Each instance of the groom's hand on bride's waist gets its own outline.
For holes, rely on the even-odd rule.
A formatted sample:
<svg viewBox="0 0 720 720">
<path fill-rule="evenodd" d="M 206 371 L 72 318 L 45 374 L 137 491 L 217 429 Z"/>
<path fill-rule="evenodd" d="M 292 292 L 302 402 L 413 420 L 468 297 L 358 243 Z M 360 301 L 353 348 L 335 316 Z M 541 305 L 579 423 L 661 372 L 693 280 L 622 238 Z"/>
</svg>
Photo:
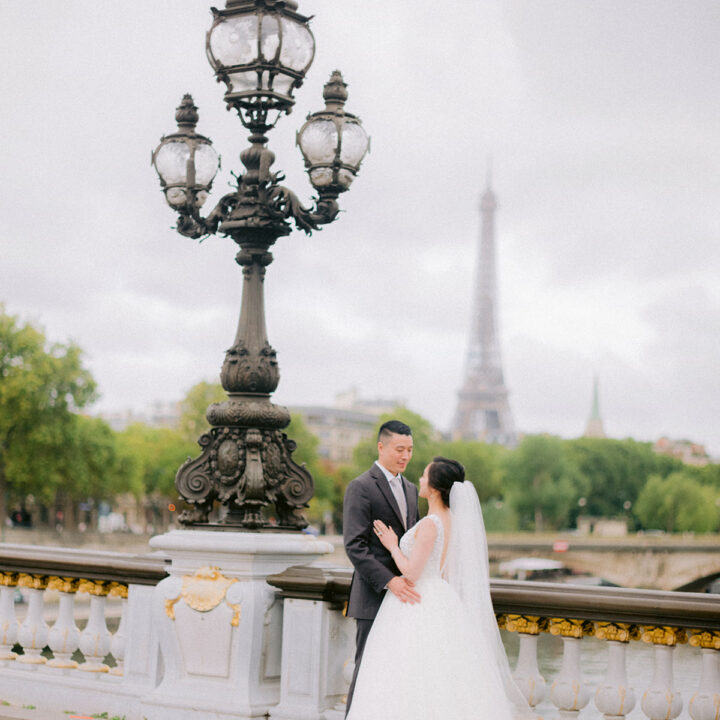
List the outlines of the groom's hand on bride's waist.
<svg viewBox="0 0 720 720">
<path fill-rule="evenodd" d="M 420 602 L 421 598 L 420 594 L 414 589 L 414 583 L 403 576 L 395 576 L 388 582 L 387 589 L 393 593 L 400 601 L 412 604 Z"/>
</svg>

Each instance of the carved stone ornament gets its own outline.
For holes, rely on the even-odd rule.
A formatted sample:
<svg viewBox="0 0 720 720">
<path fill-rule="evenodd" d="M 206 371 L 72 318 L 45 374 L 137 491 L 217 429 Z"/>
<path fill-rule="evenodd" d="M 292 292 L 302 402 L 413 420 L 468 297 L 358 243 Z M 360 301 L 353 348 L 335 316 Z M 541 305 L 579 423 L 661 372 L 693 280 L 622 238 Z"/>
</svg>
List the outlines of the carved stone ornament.
<svg viewBox="0 0 720 720">
<path fill-rule="evenodd" d="M 596 622 L 595 637 L 602 640 L 612 641 L 624 643 L 628 643 L 632 640 L 636 640 L 640 639 L 640 628 L 636 625 L 626 623 Z"/>
<path fill-rule="evenodd" d="M 44 590 L 47 586 L 48 577 L 40 575 L 32 575 L 24 573 L 20 573 L 18 576 L 17 586 L 32 589 L 39 589 Z"/>
<path fill-rule="evenodd" d="M 110 582 L 106 581 L 95 581 L 86 579 L 79 580 L 79 583 L 77 593 L 87 593 L 94 596 L 107 596 L 110 590 Z"/>
<path fill-rule="evenodd" d="M 546 631 L 548 626 L 548 619 L 537 616 L 526 616 L 522 615 L 508 614 L 505 618 L 504 628 L 511 632 L 516 632 L 531 635 L 538 635 L 542 632 Z"/>
<path fill-rule="evenodd" d="M 687 642 L 687 634 L 684 629 L 667 626 L 645 626 L 642 635 L 642 640 L 645 642 L 660 645 L 674 646 L 678 644 L 683 644 Z"/>
<path fill-rule="evenodd" d="M 568 637 L 581 638 L 584 636 L 592 636 L 594 633 L 594 626 L 592 622 L 583 620 L 559 618 L 551 618 L 549 625 L 549 630 L 551 634 L 563 637 Z"/>
<path fill-rule="evenodd" d="M 10 572 L 2 572 L 0 575 L 0 586 L 16 586 L 18 582 L 18 577 L 16 573 Z"/>
<path fill-rule="evenodd" d="M 224 600 L 233 611 L 231 626 L 237 627 L 240 619 L 241 603 L 232 603 L 226 599 L 226 594 L 231 585 L 239 581 L 235 578 L 228 578 L 221 574 L 217 566 L 206 566 L 197 570 L 194 574 L 183 576 L 181 593 L 175 598 L 166 599 L 165 604 L 166 614 L 171 620 L 175 620 L 174 605 L 182 599 L 193 610 L 197 612 L 207 612 L 213 610 Z"/>
<path fill-rule="evenodd" d="M 720 650 L 720 631 L 712 631 L 692 630 L 689 642 L 691 646 L 703 649 L 709 649 Z"/>
<path fill-rule="evenodd" d="M 79 581 L 77 578 L 72 578 L 51 576 L 48 580 L 47 587 L 50 590 L 54 590 L 65 593 L 76 593 L 78 589 Z"/>
</svg>

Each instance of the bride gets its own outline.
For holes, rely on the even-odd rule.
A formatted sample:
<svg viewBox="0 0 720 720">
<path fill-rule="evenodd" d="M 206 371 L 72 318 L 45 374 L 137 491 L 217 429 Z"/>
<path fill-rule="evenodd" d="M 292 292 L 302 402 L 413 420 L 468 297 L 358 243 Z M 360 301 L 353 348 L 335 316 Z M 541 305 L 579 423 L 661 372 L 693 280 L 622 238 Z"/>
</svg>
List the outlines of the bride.
<svg viewBox="0 0 720 720">
<path fill-rule="evenodd" d="M 512 678 L 492 607 L 489 589 L 487 545 L 479 500 L 472 484 L 464 481 L 464 468 L 459 462 L 437 456 L 426 468 L 421 478 L 419 496 L 428 499 L 428 515 L 404 534 L 399 543 L 395 532 L 380 521 L 375 521 L 374 530 L 404 576 L 414 582 L 422 600 L 416 604 L 404 603 L 391 593 L 386 594 L 367 640 L 347 720 L 510 720 L 518 716 L 531 716 L 530 708 Z"/>
</svg>

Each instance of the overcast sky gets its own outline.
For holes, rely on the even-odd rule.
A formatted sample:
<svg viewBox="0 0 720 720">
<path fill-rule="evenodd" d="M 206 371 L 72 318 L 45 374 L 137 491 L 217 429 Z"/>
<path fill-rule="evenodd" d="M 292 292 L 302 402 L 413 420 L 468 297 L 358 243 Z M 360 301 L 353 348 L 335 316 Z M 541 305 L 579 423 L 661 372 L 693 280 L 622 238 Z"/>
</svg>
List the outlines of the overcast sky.
<svg viewBox="0 0 720 720">
<path fill-rule="evenodd" d="M 449 428 L 463 374 L 479 233 L 478 205 L 490 156 L 498 202 L 497 226 L 501 348 L 513 414 L 520 431 L 580 435 L 590 411 L 593 376 L 599 376 L 604 425 L 610 437 L 692 438 L 720 454 L 720 42 L 720 4 L 715 0 L 467 0 L 442 4 L 425 0 L 300 0 L 300 10 L 313 18 L 317 55 L 294 108 L 269 137 L 278 169 L 305 202 L 312 195 L 293 136 L 308 113 L 322 108 L 321 87 L 336 67 L 349 83 L 348 109 L 362 117 L 373 146 L 336 222 L 309 238 L 298 232 L 278 241 L 266 281 L 267 327 L 283 373 L 275 399 L 286 404 L 332 404 L 335 394 L 355 385 L 364 397 L 399 397 L 442 429 Z M 9 311 L 44 327 L 51 340 L 78 342 L 101 389 L 97 410 L 141 409 L 156 399 L 179 399 L 197 380 L 215 380 L 238 319 L 241 279 L 232 240 L 212 237 L 201 244 L 178 235 L 149 159 L 162 134 L 175 130 L 174 111 L 184 93 L 191 92 L 200 111 L 198 131 L 211 137 L 224 162 L 208 206 L 225 191 L 248 134 L 226 108 L 203 50 L 212 15 L 205 0 L 70 0 L 40 3 L 31 14 L 25 2 L 0 0 L 0 153 L 3 181 L 0 197 L 0 299 Z"/>
</svg>

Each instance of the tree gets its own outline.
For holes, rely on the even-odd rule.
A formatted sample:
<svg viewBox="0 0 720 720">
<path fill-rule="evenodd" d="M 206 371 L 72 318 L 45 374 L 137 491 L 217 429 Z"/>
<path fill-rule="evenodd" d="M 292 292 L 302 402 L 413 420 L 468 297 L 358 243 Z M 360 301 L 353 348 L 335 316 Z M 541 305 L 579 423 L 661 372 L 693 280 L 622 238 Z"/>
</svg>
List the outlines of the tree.
<svg viewBox="0 0 720 720">
<path fill-rule="evenodd" d="M 508 451 L 501 446 L 478 441 L 460 440 L 438 444 L 437 450 L 440 455 L 454 459 L 463 464 L 466 472 L 466 481 L 472 482 L 482 504 L 493 498 L 503 497 L 503 482 L 505 473 L 503 463 Z"/>
<path fill-rule="evenodd" d="M 543 531 L 546 527 L 561 528 L 567 521 L 570 511 L 587 488 L 587 482 L 568 455 L 563 442 L 560 438 L 544 435 L 526 436 L 518 447 L 507 456 L 506 467 L 510 500 L 522 526 L 526 528 L 533 527 L 537 533 Z"/>
<path fill-rule="evenodd" d="M 342 500 L 340 479 L 336 469 L 331 464 L 319 457 L 318 450 L 320 439 L 308 429 L 301 415 L 297 414 L 291 414 L 291 422 L 285 431 L 289 438 L 296 442 L 297 448 L 293 454 L 293 460 L 300 465 L 304 465 L 313 477 L 314 485 L 314 493 L 308 512 L 308 519 L 314 523 L 321 524 L 327 513 L 333 514 Z"/>
<path fill-rule="evenodd" d="M 678 532 L 691 531 L 700 533 L 715 530 L 718 525 L 717 491 L 710 487 L 703 486 L 686 471 L 677 471 L 664 478 L 659 475 L 651 476 L 640 494 L 634 511 L 645 528 L 658 528 L 669 532 Z"/>
<path fill-rule="evenodd" d="M 179 426 L 180 432 L 184 439 L 193 442 L 197 441 L 200 436 L 209 430 L 210 426 L 205 417 L 206 411 L 211 404 L 221 402 L 228 398 L 220 383 L 210 383 L 203 381 L 192 386 L 181 402 L 181 412 Z"/>
<path fill-rule="evenodd" d="M 649 476 L 655 474 L 664 477 L 683 466 L 679 460 L 653 452 L 651 444 L 627 439 L 623 440 L 592 438 L 581 438 L 565 442 L 569 456 L 588 481 L 589 485 L 585 495 L 586 504 L 582 512 L 597 517 L 613 517 L 625 514 L 628 502 L 633 507 Z M 577 515 L 577 508 L 573 513 Z"/>
<path fill-rule="evenodd" d="M 175 476 L 181 465 L 191 456 L 197 452 L 194 443 L 188 442 L 179 431 L 171 428 L 150 427 L 142 423 L 134 423 L 121 432 L 117 434 L 119 459 L 122 474 L 127 480 L 127 490 L 132 492 L 139 498 L 142 494 L 151 495 L 158 495 L 164 498 L 175 498 L 177 494 L 175 487 Z"/>
<path fill-rule="evenodd" d="M 6 313 L 0 304 L 0 522 L 6 517 L 8 493 L 19 497 L 29 493 L 47 497 L 54 492 L 54 487 L 59 481 L 57 472 L 72 447 L 68 442 L 74 421 L 74 413 L 95 399 L 95 383 L 90 373 L 82 366 L 82 351 L 74 344 L 49 344 L 42 331 L 28 324 L 21 324 L 17 318 Z"/>
</svg>

